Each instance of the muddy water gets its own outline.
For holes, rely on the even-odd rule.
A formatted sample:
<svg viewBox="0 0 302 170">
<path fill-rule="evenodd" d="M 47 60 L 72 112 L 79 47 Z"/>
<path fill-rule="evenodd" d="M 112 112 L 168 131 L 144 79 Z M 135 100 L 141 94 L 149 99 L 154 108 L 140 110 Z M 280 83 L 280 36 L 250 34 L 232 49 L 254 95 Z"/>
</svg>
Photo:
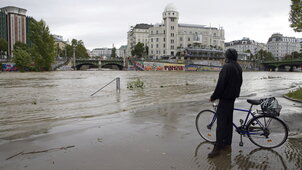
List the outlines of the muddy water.
<svg viewBox="0 0 302 170">
<path fill-rule="evenodd" d="M 146 121 L 155 120 L 165 124 L 162 133 L 162 137 L 168 137 L 186 121 L 194 121 L 194 115 L 189 116 L 184 114 L 173 115 L 172 112 L 182 111 L 197 112 L 196 107 L 202 103 L 207 103 L 208 99 L 216 84 L 218 72 L 133 72 L 111 71 L 78 71 L 71 72 L 25 73 L 0 73 L 0 143 L 5 144 L 15 141 L 20 141 L 40 136 L 53 134 L 58 129 L 64 132 L 64 127 L 69 126 L 74 130 L 93 127 L 93 123 L 105 117 L 118 117 L 124 113 L 134 112 L 134 116 L 127 117 L 127 122 L 131 124 L 142 122 L 143 130 L 147 129 L 145 134 L 155 133 L 147 127 Z M 290 101 L 282 97 L 282 95 L 302 85 L 302 73 L 260 72 L 246 72 L 243 74 L 244 80 L 241 96 L 236 103 L 236 107 L 247 108 L 246 99 L 251 98 L 258 98 L 276 96 L 283 107 L 280 117 L 288 124 L 291 131 L 290 139 L 287 144 L 277 150 L 282 151 L 281 156 L 275 151 L 259 150 L 246 150 L 237 154 L 231 155 L 230 162 L 226 162 L 224 158 L 217 162 L 210 161 L 205 163 L 210 167 L 221 166 L 238 169 L 245 167 L 251 167 L 257 169 L 263 169 L 274 166 L 275 161 L 270 161 L 272 155 L 277 159 L 285 159 L 285 165 L 294 168 L 301 167 L 301 157 L 301 146 L 300 142 L 302 138 L 301 132 L 302 126 L 302 104 Z M 120 93 L 117 92 L 115 83 L 111 84 L 92 97 L 90 95 L 116 77 L 121 77 L 121 88 Z M 145 83 L 145 89 L 127 90 L 127 83 L 139 79 Z M 198 169 L 199 163 L 205 160 L 206 154 L 192 157 L 192 166 Z M 208 150 L 207 144 L 201 144 L 196 147 L 195 153 L 203 149 Z M 183 128 L 187 130 L 194 127 L 188 123 Z M 90 123 L 83 123 L 84 127 L 78 126 L 80 122 L 86 122 L 88 119 Z M 235 113 L 235 120 L 243 116 Z M 259 159 L 264 159 L 264 163 L 259 166 Z M 126 129 L 132 126 L 128 125 L 124 125 Z M 163 116 L 169 118 L 163 120 Z M 184 137 L 190 133 L 184 133 Z"/>
</svg>

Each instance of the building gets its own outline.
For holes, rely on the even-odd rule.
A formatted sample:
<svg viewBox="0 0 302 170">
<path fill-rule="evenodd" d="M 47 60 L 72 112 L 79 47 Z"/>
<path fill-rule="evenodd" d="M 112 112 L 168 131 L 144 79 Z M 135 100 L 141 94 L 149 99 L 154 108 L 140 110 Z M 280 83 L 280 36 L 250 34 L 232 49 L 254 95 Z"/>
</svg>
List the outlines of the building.
<svg viewBox="0 0 302 170">
<path fill-rule="evenodd" d="M 240 40 L 235 40 L 230 42 L 226 42 L 225 44 L 225 48 L 227 49 L 232 48 L 236 49 L 238 53 L 248 53 L 246 52 L 250 51 L 250 53 L 254 55 L 259 51 L 262 49 L 267 51 L 268 50 L 266 44 L 257 42 L 248 38 L 245 37 Z"/>
<path fill-rule="evenodd" d="M 300 43 L 297 38 L 293 37 L 286 37 L 279 33 L 274 33 L 269 39 L 267 43 L 268 49 L 268 51 L 272 53 L 274 57 L 280 60 L 281 59 L 287 55 L 291 54 L 293 52 L 300 52 L 301 47 Z"/>
<path fill-rule="evenodd" d="M 163 20 L 161 24 L 157 24 L 153 25 L 149 24 L 138 24 L 134 27 L 132 27 L 128 33 L 128 40 L 127 55 L 131 57 L 131 49 L 139 42 L 144 43 L 145 46 L 148 46 L 148 56 L 153 58 L 160 59 L 165 56 L 175 56 L 180 50 L 194 45 L 195 44 L 200 44 L 205 47 L 209 47 L 217 49 L 224 49 L 224 32 L 223 28 L 208 27 L 203 25 L 185 24 L 179 23 L 179 13 L 173 4 L 168 4 L 165 9 L 162 15 Z"/>
<path fill-rule="evenodd" d="M 143 43 L 144 45 L 148 46 L 149 36 L 149 28 L 153 27 L 153 25 L 146 24 L 140 23 L 142 24 L 136 24 L 133 28 L 132 26 L 129 32 L 128 30 L 127 37 L 127 48 L 126 52 L 128 56 L 131 56 L 131 52 L 135 45 L 139 42 Z"/>
<path fill-rule="evenodd" d="M 120 46 L 120 48 L 116 51 L 118 51 L 117 56 L 121 58 L 123 58 L 127 57 L 127 52 L 126 54 L 127 49 L 127 45 L 124 45 Z"/>
<path fill-rule="evenodd" d="M 91 53 L 92 57 L 96 58 L 105 59 L 110 58 L 112 53 L 112 49 L 110 48 L 96 48 L 92 50 Z"/>
<path fill-rule="evenodd" d="M 60 35 L 56 35 L 55 34 L 51 35 L 53 36 L 55 44 L 62 50 L 64 50 L 67 44 L 69 44 L 69 42 L 68 41 L 64 41 L 63 38 L 64 37 Z"/>
<path fill-rule="evenodd" d="M 8 43 L 8 56 L 12 56 L 12 52 L 14 48 L 14 44 L 18 41 L 23 43 L 27 43 L 27 36 L 26 38 L 28 26 L 27 22 L 28 18 L 26 16 L 27 9 L 24 9 L 12 6 L 6 6 L 8 7 L 0 8 L 0 19 L 1 17 L 0 26 L 0 37 L 6 39 Z"/>
</svg>

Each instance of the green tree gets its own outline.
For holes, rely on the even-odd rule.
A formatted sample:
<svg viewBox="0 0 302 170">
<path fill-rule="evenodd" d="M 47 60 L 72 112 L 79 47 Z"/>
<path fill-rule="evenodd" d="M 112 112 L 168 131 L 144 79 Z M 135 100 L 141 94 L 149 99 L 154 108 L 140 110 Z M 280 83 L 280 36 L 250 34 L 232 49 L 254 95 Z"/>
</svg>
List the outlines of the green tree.
<svg viewBox="0 0 302 170">
<path fill-rule="evenodd" d="M 134 47 L 131 52 L 132 55 L 135 56 L 139 57 L 140 58 L 145 54 L 145 50 L 144 45 L 143 43 L 138 42 Z"/>
<path fill-rule="evenodd" d="M 2 38 L 0 38 L 0 56 L 3 56 L 6 52 L 7 54 L 8 48 L 8 44 L 6 40 Z"/>
<path fill-rule="evenodd" d="M 31 71 L 32 69 L 32 58 L 30 54 L 31 53 L 29 53 L 25 50 L 21 48 L 15 48 L 13 52 L 14 54 L 13 62 L 15 63 L 17 68 L 18 68 L 18 70 L 22 72 L 25 71 Z"/>
<path fill-rule="evenodd" d="M 295 32 L 302 32 L 302 0 L 291 0 L 291 8 L 289 16 L 289 21 L 291 22 L 290 27 L 292 27 Z"/>
<path fill-rule="evenodd" d="M 116 58 L 117 54 L 116 53 L 116 49 L 117 48 L 113 47 L 111 53 L 111 58 Z"/>
<path fill-rule="evenodd" d="M 36 71 L 50 71 L 51 69 L 51 65 L 54 61 L 55 53 L 55 46 L 53 37 L 50 34 L 50 32 L 48 27 L 43 20 L 39 21 L 39 22 L 33 19 L 30 23 L 30 30 L 29 35 L 31 42 L 32 40 L 31 54 L 34 59 L 35 67 Z"/>
<path fill-rule="evenodd" d="M 79 40 L 79 41 L 75 39 L 72 39 L 71 44 L 72 45 L 66 45 L 65 49 L 68 57 L 73 57 L 73 50 L 75 50 L 75 57 L 78 58 L 89 58 L 89 56 L 82 40 Z"/>
<path fill-rule="evenodd" d="M 265 50 L 261 50 L 263 49 L 260 50 L 256 53 L 254 57 L 255 57 L 255 58 L 258 62 L 269 61 L 274 61 L 275 59 L 272 54 L 272 53 Z"/>
</svg>

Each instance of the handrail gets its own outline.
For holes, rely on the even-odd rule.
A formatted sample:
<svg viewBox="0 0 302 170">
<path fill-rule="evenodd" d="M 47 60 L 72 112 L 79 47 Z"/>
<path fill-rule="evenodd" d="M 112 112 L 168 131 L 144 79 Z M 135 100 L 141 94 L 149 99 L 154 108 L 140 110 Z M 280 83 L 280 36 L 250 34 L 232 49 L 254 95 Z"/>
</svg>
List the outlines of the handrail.
<svg viewBox="0 0 302 170">
<path fill-rule="evenodd" d="M 116 81 L 116 89 L 119 93 L 120 91 L 120 78 L 118 77 L 114 79 L 104 86 L 89 96 L 92 96 L 97 93 L 104 88 L 113 82 Z"/>
</svg>

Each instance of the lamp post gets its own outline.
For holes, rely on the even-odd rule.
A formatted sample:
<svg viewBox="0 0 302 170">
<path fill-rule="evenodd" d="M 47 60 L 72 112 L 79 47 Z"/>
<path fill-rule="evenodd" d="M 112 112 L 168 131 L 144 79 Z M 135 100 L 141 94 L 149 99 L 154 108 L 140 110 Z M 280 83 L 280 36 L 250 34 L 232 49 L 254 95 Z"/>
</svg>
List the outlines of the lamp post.
<svg viewBox="0 0 302 170">
<path fill-rule="evenodd" d="M 75 53 L 75 46 L 73 46 L 73 62 L 74 70 L 76 70 L 76 66 Z"/>
</svg>

